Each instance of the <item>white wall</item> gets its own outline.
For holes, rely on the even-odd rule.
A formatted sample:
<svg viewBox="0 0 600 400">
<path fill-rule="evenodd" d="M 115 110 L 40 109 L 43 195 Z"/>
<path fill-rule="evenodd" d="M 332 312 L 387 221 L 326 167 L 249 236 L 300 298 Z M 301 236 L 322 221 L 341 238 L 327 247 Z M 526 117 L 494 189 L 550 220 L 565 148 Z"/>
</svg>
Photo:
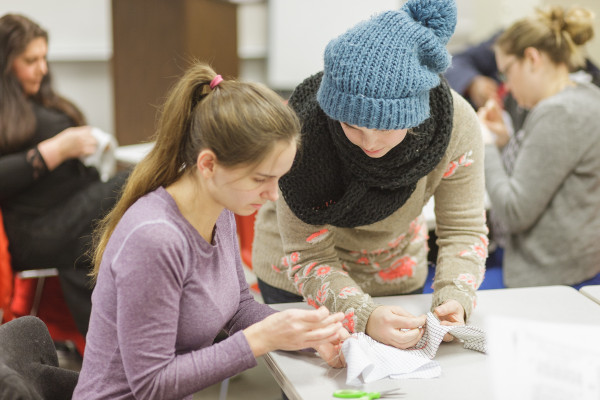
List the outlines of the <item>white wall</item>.
<svg viewBox="0 0 600 400">
<path fill-rule="evenodd" d="M 282 90 L 291 90 L 306 77 L 322 69 L 323 65 L 322 54 L 327 43 L 332 39 L 360 21 L 367 19 L 377 12 L 401 7 L 407 0 L 272 0 L 253 7 L 264 7 L 268 19 L 267 58 L 265 70 L 267 83 L 272 87 Z M 520 15 L 523 9 L 534 9 L 531 4 L 539 0 L 500 0 L 500 5 L 492 1 L 456 0 L 459 18 L 455 32 L 447 47 L 451 51 L 455 51 L 486 37 L 501 26 L 503 20 L 512 20 L 513 15 Z M 507 3 L 514 3 L 515 7 L 505 10 Z"/>
<path fill-rule="evenodd" d="M 328 42 L 359 22 L 368 18 L 372 15 L 382 11 L 399 8 L 403 1 L 397 0 L 270 0 L 268 4 L 268 25 L 269 29 L 268 44 L 267 72 L 268 84 L 275 89 L 288 90 L 292 89 L 307 77 L 323 69 L 323 52 Z"/>
</svg>

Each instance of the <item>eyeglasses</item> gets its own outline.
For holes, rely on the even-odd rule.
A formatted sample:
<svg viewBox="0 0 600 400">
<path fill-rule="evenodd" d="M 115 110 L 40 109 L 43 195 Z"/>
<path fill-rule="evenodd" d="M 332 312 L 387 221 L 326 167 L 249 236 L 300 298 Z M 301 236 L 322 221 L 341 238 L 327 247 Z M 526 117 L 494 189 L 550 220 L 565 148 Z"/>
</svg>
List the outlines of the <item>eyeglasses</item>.
<svg viewBox="0 0 600 400">
<path fill-rule="evenodd" d="M 507 80 L 507 74 L 509 73 L 510 69 L 518 59 L 519 58 L 513 58 L 505 67 L 503 71 L 499 71 L 498 76 L 499 80 L 502 82 L 506 82 Z"/>
</svg>

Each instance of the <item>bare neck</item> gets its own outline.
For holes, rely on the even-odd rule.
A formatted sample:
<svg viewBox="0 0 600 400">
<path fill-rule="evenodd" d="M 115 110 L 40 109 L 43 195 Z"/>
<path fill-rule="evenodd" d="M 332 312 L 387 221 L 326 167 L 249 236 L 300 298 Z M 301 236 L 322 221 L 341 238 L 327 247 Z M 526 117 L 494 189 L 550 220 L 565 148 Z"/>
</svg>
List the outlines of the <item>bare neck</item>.
<svg viewBox="0 0 600 400">
<path fill-rule="evenodd" d="M 167 192 L 172 196 L 176 203 L 180 212 L 188 221 L 208 243 L 212 243 L 214 230 L 217 220 L 223 209 L 223 207 L 215 202 L 201 182 L 192 174 L 186 174 L 177 181 L 170 185 L 166 188 Z"/>
</svg>

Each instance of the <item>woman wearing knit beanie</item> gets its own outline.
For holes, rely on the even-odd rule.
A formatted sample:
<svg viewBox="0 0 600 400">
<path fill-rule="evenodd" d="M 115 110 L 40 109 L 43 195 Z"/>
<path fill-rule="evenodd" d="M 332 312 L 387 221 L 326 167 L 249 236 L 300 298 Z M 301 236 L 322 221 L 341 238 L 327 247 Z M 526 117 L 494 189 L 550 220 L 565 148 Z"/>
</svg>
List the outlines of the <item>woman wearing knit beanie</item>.
<svg viewBox="0 0 600 400">
<path fill-rule="evenodd" d="M 507 141 L 507 128 L 502 120 L 498 105 L 490 101 L 478 112 L 483 123 L 495 134 L 486 137 L 490 142 L 485 148 L 485 175 L 494 218 L 504 229 L 504 283 L 510 287 L 568 284 L 577 288 L 583 285 L 600 283 L 600 217 L 600 125 L 597 120 L 600 107 L 600 89 L 591 83 L 575 82 L 569 72 L 585 63 L 581 46 L 593 37 L 593 12 L 581 7 L 565 8 L 555 6 L 537 11 L 536 15 L 519 20 L 502 33 L 495 42 L 494 49 L 498 69 L 505 78 L 507 88 L 520 106 L 528 111 L 522 127 Z"/>
<path fill-rule="evenodd" d="M 305 300 L 315 307 L 322 305 L 345 314 L 345 327 L 351 332 L 365 332 L 381 342 L 401 348 L 413 346 L 422 335 L 425 315 L 413 316 L 400 306 L 381 306 L 371 297 L 422 292 L 427 273 L 428 231 L 421 209 L 434 195 L 439 249 L 432 308 L 439 318 L 449 324 L 463 324 L 475 306 L 475 292 L 483 279 L 487 254 L 487 239 L 484 212 L 483 146 L 475 113 L 466 101 L 450 90 L 440 75 L 449 65 L 450 57 L 445 47 L 456 26 L 456 8 L 453 0 L 411 0 L 399 10 L 384 12 L 358 24 L 328 44 L 324 57 L 324 71 L 308 78 L 295 89 L 289 103 L 297 112 L 303 124 L 301 149 L 290 172 L 280 180 L 281 196 L 275 204 L 264 206 L 257 215 L 253 248 L 253 264 L 264 299 L 269 303 Z"/>
</svg>

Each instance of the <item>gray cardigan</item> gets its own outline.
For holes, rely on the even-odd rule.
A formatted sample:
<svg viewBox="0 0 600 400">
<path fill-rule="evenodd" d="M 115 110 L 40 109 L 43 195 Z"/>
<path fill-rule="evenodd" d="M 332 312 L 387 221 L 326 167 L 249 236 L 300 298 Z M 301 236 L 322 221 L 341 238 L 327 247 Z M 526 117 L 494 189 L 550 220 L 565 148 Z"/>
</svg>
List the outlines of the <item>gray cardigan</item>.
<svg viewBox="0 0 600 400">
<path fill-rule="evenodd" d="M 525 135 L 515 162 L 513 173 L 509 176 L 504 170 L 498 149 L 493 145 L 486 145 L 485 166 L 486 187 L 496 216 L 504 222 L 510 233 L 504 256 L 504 279 L 507 286 L 514 287 L 561 284 L 573 285 L 600 273 L 600 89 L 590 84 L 577 84 L 537 104 L 531 111 L 524 125 Z"/>
</svg>

